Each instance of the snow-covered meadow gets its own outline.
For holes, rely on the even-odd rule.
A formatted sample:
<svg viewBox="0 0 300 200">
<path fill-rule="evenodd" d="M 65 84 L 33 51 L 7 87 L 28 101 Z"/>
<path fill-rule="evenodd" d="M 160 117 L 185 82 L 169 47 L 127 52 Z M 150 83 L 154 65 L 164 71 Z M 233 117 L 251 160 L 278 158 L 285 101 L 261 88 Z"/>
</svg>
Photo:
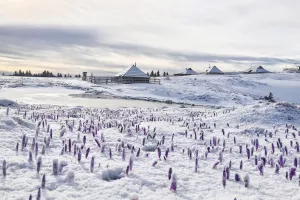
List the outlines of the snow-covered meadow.
<svg viewBox="0 0 300 200">
<path fill-rule="evenodd" d="M 0 77 L 0 146 L 1 158 L 0 194 L 3 199 L 29 199 L 31 194 L 33 199 L 68 199 L 232 199 L 299 199 L 299 166 L 300 160 L 299 137 L 300 115 L 299 74 L 269 74 L 265 75 L 205 76 L 201 75 L 186 77 L 173 77 L 169 80 L 162 79 L 161 85 L 97 85 L 73 79 L 42 79 L 6 77 Z M 100 94 L 104 96 L 165 101 L 214 106 L 216 108 L 172 105 L 158 103 L 144 104 L 131 100 L 115 101 L 113 106 L 108 103 L 110 99 L 97 99 L 83 101 L 79 98 L 74 98 L 64 94 Z M 274 93 L 276 104 L 259 100 L 270 92 Z M 33 94 L 25 96 L 24 91 Z M 136 102 L 131 105 L 125 101 Z M 97 106 L 97 100 L 101 106 Z"/>
</svg>

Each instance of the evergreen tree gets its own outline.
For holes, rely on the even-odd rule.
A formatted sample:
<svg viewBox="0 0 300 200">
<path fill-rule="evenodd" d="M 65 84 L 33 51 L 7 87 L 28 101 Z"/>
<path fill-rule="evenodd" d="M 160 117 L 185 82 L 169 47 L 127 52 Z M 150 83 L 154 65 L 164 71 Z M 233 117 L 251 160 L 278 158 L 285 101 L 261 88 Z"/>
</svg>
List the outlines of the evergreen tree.
<svg viewBox="0 0 300 200">
<path fill-rule="evenodd" d="M 151 77 L 155 76 L 154 75 L 153 69 L 150 74 Z"/>
<path fill-rule="evenodd" d="M 166 75 L 169 76 L 168 72 L 167 71 Z"/>
<path fill-rule="evenodd" d="M 160 77 L 160 73 L 158 69 L 157 74 L 157 76 Z"/>
<path fill-rule="evenodd" d="M 167 76 L 166 75 L 166 72 L 163 72 L 163 77 Z"/>
</svg>

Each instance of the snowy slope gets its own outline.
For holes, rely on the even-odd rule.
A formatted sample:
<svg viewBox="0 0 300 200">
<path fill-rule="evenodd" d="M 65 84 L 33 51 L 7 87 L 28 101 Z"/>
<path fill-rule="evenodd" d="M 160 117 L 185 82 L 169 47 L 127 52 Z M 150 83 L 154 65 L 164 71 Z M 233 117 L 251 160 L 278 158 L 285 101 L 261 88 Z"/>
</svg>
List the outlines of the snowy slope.
<svg viewBox="0 0 300 200">
<path fill-rule="evenodd" d="M 270 167 L 268 163 L 264 169 L 264 176 L 260 175 L 254 160 L 255 155 L 264 158 L 263 147 L 267 147 L 269 153 L 267 159 L 272 157 L 276 163 L 278 158 L 282 153 L 276 147 L 274 155 L 270 153 L 270 145 L 280 137 L 284 145 L 289 145 L 290 140 L 298 141 L 298 135 L 294 140 L 291 134 L 285 139 L 285 126 L 265 121 L 256 122 L 255 115 L 247 115 L 252 121 L 242 121 L 237 117 L 239 113 L 243 115 L 239 108 L 233 111 L 225 110 L 210 110 L 203 112 L 197 109 L 129 109 L 85 109 L 49 106 L 25 106 L 19 111 L 15 109 L 10 110 L 10 115 L 6 116 L 6 109 L 0 109 L 0 138 L 1 164 L 4 158 L 7 163 L 7 174 L 5 178 L 1 176 L 0 192 L 4 199 L 27 199 L 31 193 L 36 198 L 38 189 L 41 185 L 42 176 L 46 174 L 46 187 L 40 191 L 43 199 L 128 199 L 135 197 L 142 199 L 216 199 L 233 200 L 234 198 L 250 200 L 263 199 L 300 199 L 299 194 L 295 193 L 299 188 L 297 177 L 290 181 L 285 179 L 285 174 L 293 165 L 293 159 L 299 155 L 294 148 L 289 147 L 289 154 L 283 157 L 287 159 L 285 167 L 280 169 L 279 174 L 275 174 L 275 168 Z M 44 138 L 48 139 L 47 125 L 43 126 L 42 119 L 43 115 L 47 118 L 47 123 L 53 131 L 53 138 L 43 155 L 41 146 L 45 145 Z M 251 139 L 259 139 L 258 150 L 247 160 L 245 144 L 252 148 Z M 170 167 L 177 176 L 177 191 L 173 192 L 169 190 L 171 182 L 168 178 L 168 171 Z M 223 168 L 228 166 L 229 161 L 233 161 L 229 179 L 224 189 L 222 183 L 222 174 Z M 133 169 L 126 176 L 126 167 L 129 162 L 130 150 L 127 145 L 135 147 Z M 67 164 L 57 176 L 52 173 L 52 163 L 53 159 L 58 159 L 59 163 Z M 74 156 L 74 144 L 69 151 L 68 142 L 70 138 L 78 147 L 82 147 L 82 158 L 78 163 L 78 153 Z M 17 142 L 21 146 L 22 134 L 28 136 L 28 145 L 22 150 L 15 151 Z M 226 141 L 222 162 L 213 170 L 213 164 L 218 161 L 219 155 L 223 147 L 223 140 Z M 159 145 L 163 156 L 159 160 L 156 146 L 157 142 L 161 141 L 164 135 L 165 143 Z M 119 147 L 126 152 L 125 160 L 122 160 L 122 153 L 116 150 L 116 144 L 120 145 L 123 140 L 125 148 Z M 108 169 L 112 180 L 119 168 L 121 173 L 119 179 L 106 181 Z M 250 188 L 245 188 L 243 178 L 247 173 L 250 177 Z M 43 157 L 41 171 L 37 173 L 37 160 L 39 156 Z M 39 150 L 36 157 L 32 145 L 33 137 L 37 142 Z M 62 131 L 66 125 L 66 119 L 68 124 L 72 126 L 74 119 L 74 130 L 67 128 L 66 132 L 60 137 Z M 145 145 L 149 148 L 154 146 L 153 152 L 141 150 L 140 154 L 137 158 L 138 148 L 144 149 Z M 196 148 L 199 155 L 199 166 L 195 173 L 195 162 Z M 90 163 L 93 155 L 95 159 L 94 172 L 90 172 Z M 291 112 L 292 118 L 300 118 L 299 111 Z M 215 146 L 211 144 L 213 137 L 221 139 Z M 265 130 L 277 135 L 273 137 L 263 135 Z M 28 154 L 31 149 L 33 153 L 33 161 L 28 161 Z M 116 122 L 124 127 L 123 133 L 115 126 Z M 240 175 L 241 181 L 237 182 L 233 179 L 236 173 Z M 89 127 L 94 121 L 95 127 L 85 132 L 84 127 Z M 205 155 L 207 147 L 213 148 L 206 159 Z M 62 155 L 63 140 L 67 146 L 67 150 Z M 267 111 L 281 105 L 274 104 L 268 106 Z M 174 151 L 171 150 L 172 134 L 174 134 Z M 169 156 L 164 160 L 165 150 L 170 149 Z M 85 123 L 78 132 L 80 120 Z M 143 128 L 150 137 L 156 135 L 153 140 L 144 134 Z M 266 119 L 276 115 L 265 113 Z M 96 145 L 95 138 L 100 141 L 101 148 Z M 143 138 L 148 138 L 143 148 L 142 142 Z M 192 153 L 191 159 L 187 153 L 189 148 Z M 241 159 L 244 163 L 242 169 L 239 168 Z M 39 131 L 36 135 L 36 129 L 41 121 Z M 92 132 L 97 130 L 97 134 L 94 139 Z M 244 148 L 239 154 L 239 144 Z M 90 152 L 87 158 L 85 157 L 88 147 Z M 109 149 L 113 150 L 111 159 L 109 155 Z M 135 125 L 139 125 L 140 129 L 137 133 Z M 203 141 L 200 137 L 202 130 L 204 134 Z M 200 129 L 200 123 L 207 123 Z M 193 129 L 195 128 L 197 139 L 195 137 Z M 83 137 L 87 138 L 84 146 Z M 74 179 L 69 175 L 74 172 Z M 152 166 L 154 161 L 158 161 L 156 165 Z M 278 118 L 282 123 L 287 121 Z M 290 133 L 294 132 L 289 125 Z M 108 124 L 112 124 L 112 128 L 108 128 Z M 279 191 L 277 186 L 283 186 Z M 216 122 L 216 129 L 212 124 Z M 104 145 L 104 152 L 100 151 Z M 221 134 L 224 128 L 225 135 Z M 187 130 L 187 138 L 184 131 Z"/>
<path fill-rule="evenodd" d="M 0 86 L 5 88 L 24 87 L 52 87 L 56 86 L 63 87 L 70 89 L 77 89 L 92 92 L 106 96 L 112 96 L 124 98 L 151 99 L 161 101 L 172 100 L 170 101 L 193 104 L 217 106 L 225 106 L 230 107 L 238 105 L 249 105 L 255 103 L 257 99 L 267 95 L 272 92 L 276 100 L 281 101 L 288 101 L 294 103 L 300 103 L 300 74 L 277 74 L 272 74 L 230 75 L 215 76 L 199 75 L 180 77 L 171 77 L 169 81 L 161 77 L 161 84 L 110 84 L 96 85 L 76 79 L 38 78 L 26 78 L 22 79 L 17 77 L 0 77 Z"/>
</svg>

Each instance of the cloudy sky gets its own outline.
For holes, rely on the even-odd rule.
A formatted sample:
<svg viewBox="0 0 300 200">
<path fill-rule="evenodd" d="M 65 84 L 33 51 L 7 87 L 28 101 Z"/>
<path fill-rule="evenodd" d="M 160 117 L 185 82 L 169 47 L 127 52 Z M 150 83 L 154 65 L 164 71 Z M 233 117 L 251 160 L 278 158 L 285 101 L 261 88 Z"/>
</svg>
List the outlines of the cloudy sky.
<svg viewBox="0 0 300 200">
<path fill-rule="evenodd" d="M 271 71 L 281 71 L 284 66 L 291 66 L 295 63 L 300 63 L 300 0 L 294 0 L 185 0 L 51 0 L 0 0 L 0 70 L 9 72 L 21 69 L 29 69 L 36 72 L 46 69 L 54 72 L 73 73 L 80 73 L 84 71 L 93 72 L 99 75 L 106 75 L 113 74 L 136 62 L 139 67 L 146 72 L 153 69 L 163 71 L 180 72 L 187 67 L 192 67 L 195 71 L 204 72 L 211 65 L 216 65 L 224 71 L 235 71 L 244 70 L 251 65 L 263 65 Z"/>
</svg>

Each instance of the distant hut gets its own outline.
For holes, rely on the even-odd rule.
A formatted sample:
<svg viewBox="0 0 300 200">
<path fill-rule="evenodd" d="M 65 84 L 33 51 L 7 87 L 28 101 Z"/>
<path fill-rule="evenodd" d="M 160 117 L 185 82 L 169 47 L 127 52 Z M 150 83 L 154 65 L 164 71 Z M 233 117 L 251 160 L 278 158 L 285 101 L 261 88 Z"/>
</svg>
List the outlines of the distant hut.
<svg viewBox="0 0 300 200">
<path fill-rule="evenodd" d="M 215 66 L 211 67 L 209 67 L 209 68 L 206 72 L 206 74 L 218 74 L 221 75 L 219 74 L 224 74 L 220 69 Z"/>
<path fill-rule="evenodd" d="M 176 74 L 173 75 L 176 76 L 183 76 L 191 75 L 195 75 L 199 74 L 192 69 L 192 68 L 186 68 L 185 72 Z"/>
<path fill-rule="evenodd" d="M 259 67 L 251 67 L 244 72 L 246 73 L 250 73 L 248 74 L 253 73 L 269 73 L 271 72 L 265 69 L 261 66 L 257 66 Z"/>
<path fill-rule="evenodd" d="M 135 83 L 149 83 L 150 77 L 138 68 L 135 62 L 135 64 L 125 69 L 124 71 L 117 74 L 116 74 L 114 78 L 117 82 L 126 84 Z"/>
</svg>

